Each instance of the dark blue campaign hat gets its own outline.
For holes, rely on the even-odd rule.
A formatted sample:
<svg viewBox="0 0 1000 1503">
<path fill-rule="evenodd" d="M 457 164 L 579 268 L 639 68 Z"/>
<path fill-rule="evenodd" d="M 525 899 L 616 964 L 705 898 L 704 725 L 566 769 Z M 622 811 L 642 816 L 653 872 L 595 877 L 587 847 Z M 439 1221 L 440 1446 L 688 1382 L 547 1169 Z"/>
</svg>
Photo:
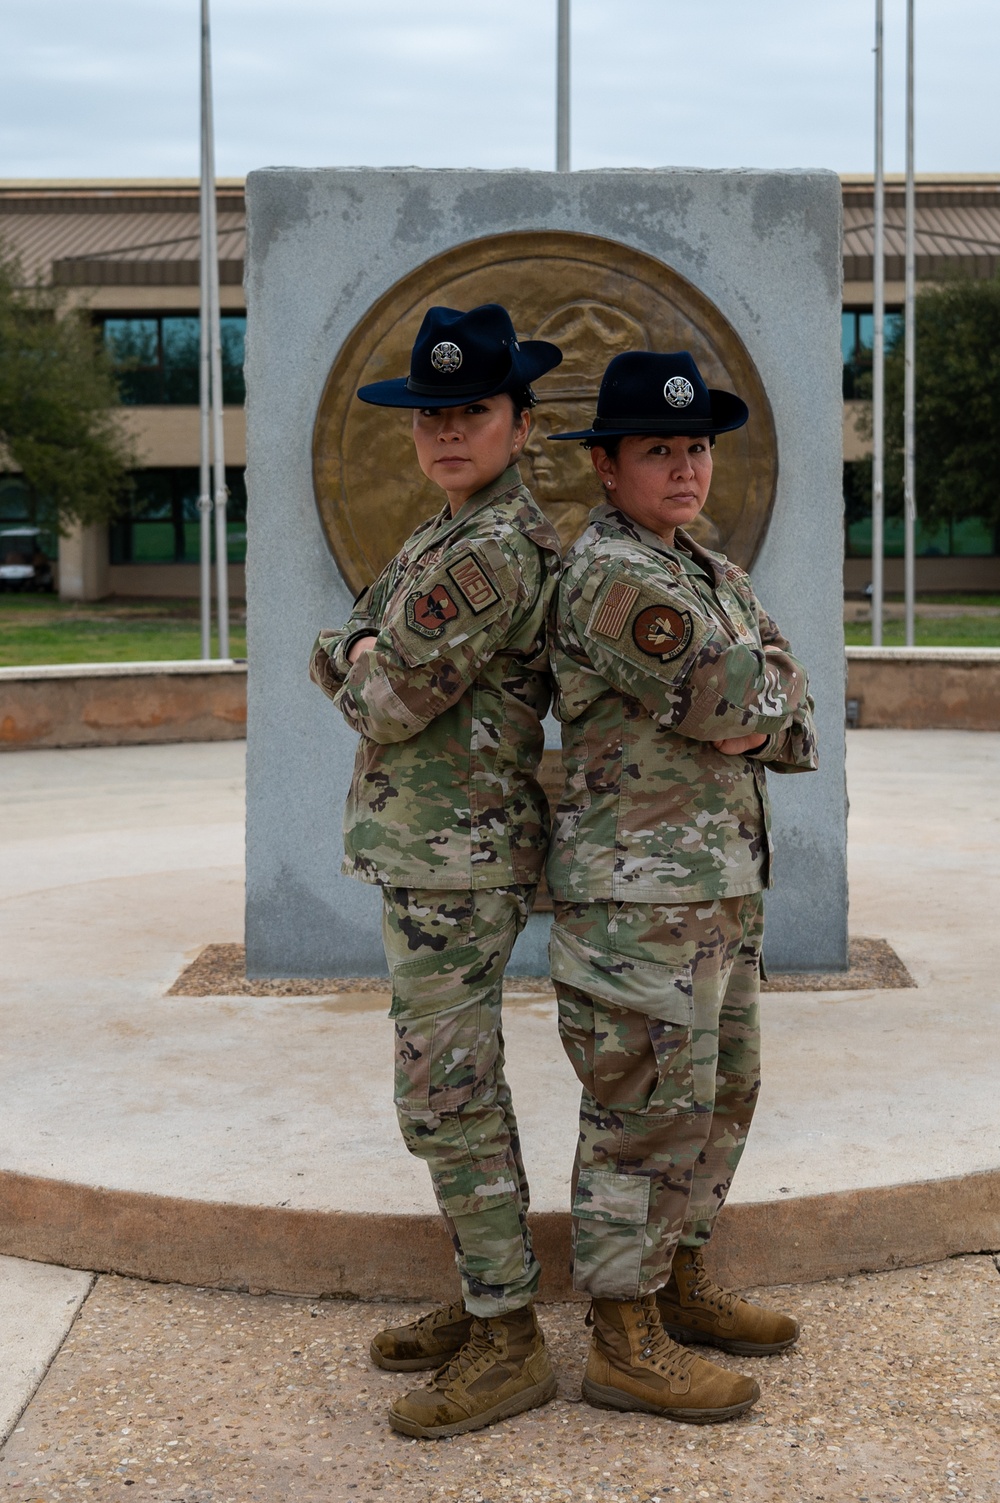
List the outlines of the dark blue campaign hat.
<svg viewBox="0 0 1000 1503">
<path fill-rule="evenodd" d="M 510 316 L 504 307 L 489 303 L 464 312 L 444 307 L 431 307 L 425 315 L 412 350 L 409 377 L 374 382 L 360 388 L 357 394 L 363 401 L 380 406 L 412 408 L 453 406 L 530 386 L 531 382 L 560 363 L 563 354 L 555 344 L 539 340 L 518 342 Z"/>
<path fill-rule="evenodd" d="M 633 435 L 675 435 L 710 436 L 742 427 L 750 415 L 743 400 L 727 391 L 707 387 L 690 352 L 661 353 L 632 351 L 617 355 L 606 368 L 599 391 L 596 416 L 591 429 L 550 435 L 553 440 L 579 439 L 599 443 L 600 439 Z"/>
</svg>

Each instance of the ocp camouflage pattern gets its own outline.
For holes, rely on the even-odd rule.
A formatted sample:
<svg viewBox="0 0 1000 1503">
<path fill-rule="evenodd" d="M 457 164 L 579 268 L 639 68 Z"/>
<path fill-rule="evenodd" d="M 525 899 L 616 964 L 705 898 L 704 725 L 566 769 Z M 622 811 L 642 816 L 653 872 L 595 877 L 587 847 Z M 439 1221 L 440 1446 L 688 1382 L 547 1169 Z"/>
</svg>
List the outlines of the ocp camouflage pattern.
<svg viewBox="0 0 1000 1503">
<path fill-rule="evenodd" d="M 394 1098 L 402 1135 L 410 1152 L 428 1163 L 438 1203 L 452 1240 L 467 1308 L 478 1316 L 494 1316 L 525 1303 L 536 1292 L 540 1273 L 527 1223 L 528 1189 L 510 1091 L 505 1078 L 501 1010 L 502 978 L 515 938 L 525 922 L 534 893 L 533 886 L 515 885 L 502 889 L 448 893 L 435 889 L 391 887 L 383 888 L 383 939 L 392 982 L 392 1015 L 396 1033 Z"/>
<path fill-rule="evenodd" d="M 698 1245 L 708 1240 L 742 1154 L 759 1090 L 759 960 L 763 928 L 763 899 L 759 893 L 701 903 L 556 903 L 550 952 L 562 1043 L 583 1087 L 573 1185 L 573 1287 L 596 1297 L 627 1299 L 651 1293 L 666 1283 L 677 1242 Z"/>
<path fill-rule="evenodd" d="M 361 737 L 344 820 L 345 872 L 367 882 L 454 890 L 491 888 L 539 880 L 549 836 L 548 804 L 536 776 L 543 744 L 542 722 L 551 697 L 545 632 L 559 565 L 560 541 L 512 466 L 452 517 L 447 508 L 417 529 L 375 583 L 358 599 L 348 623 L 339 631 L 320 631 L 310 662 L 311 675 Z M 346 656 L 354 639 L 375 634 L 378 644 L 351 668 Z"/>
<path fill-rule="evenodd" d="M 555 898 L 685 902 L 753 893 L 771 884 L 770 814 L 764 766 L 776 772 L 807 771 L 818 765 L 807 673 L 758 601 L 744 571 L 677 531 L 673 548 L 608 504 L 592 511 L 590 525 L 567 556 L 557 595 L 551 649 L 556 688 L 554 710 L 563 727 L 564 792 L 556 813 L 546 879 Z M 721 754 L 711 741 L 762 732 L 769 740 L 748 756 Z"/>
</svg>

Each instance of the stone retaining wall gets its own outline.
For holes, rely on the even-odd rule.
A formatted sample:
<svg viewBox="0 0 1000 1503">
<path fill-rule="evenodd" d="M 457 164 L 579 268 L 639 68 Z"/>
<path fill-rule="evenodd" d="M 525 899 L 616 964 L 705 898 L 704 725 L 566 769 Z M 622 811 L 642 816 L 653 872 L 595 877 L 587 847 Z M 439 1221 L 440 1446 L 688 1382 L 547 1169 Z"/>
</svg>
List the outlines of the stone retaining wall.
<svg viewBox="0 0 1000 1503">
<path fill-rule="evenodd" d="M 1000 648 L 973 649 L 954 647 L 891 648 L 853 647 L 847 649 L 847 693 L 849 722 L 864 728 L 960 729 L 1000 731 Z M 856 702 L 856 716 L 851 714 L 852 701 Z"/>
<path fill-rule="evenodd" d="M 185 661 L 179 662 L 48 666 L 0 669 L 0 750 L 229 739 L 246 736 L 246 663 Z M 847 649 L 846 697 L 858 713 L 850 719 L 862 728 L 883 728 L 1000 730 L 1000 648 L 852 648 Z M 545 768 L 550 782 L 558 769 Z"/>
<path fill-rule="evenodd" d="M 0 750 L 241 739 L 246 735 L 246 664 L 229 661 L 173 661 L 154 663 L 58 665 L 0 669 Z"/>
</svg>

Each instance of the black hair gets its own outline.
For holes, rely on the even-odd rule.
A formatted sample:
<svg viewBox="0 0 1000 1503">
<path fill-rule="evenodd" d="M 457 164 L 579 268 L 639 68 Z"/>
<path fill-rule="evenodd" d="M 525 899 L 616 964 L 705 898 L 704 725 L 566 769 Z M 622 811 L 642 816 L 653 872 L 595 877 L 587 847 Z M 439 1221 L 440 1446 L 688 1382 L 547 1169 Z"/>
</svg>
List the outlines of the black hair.
<svg viewBox="0 0 1000 1503">
<path fill-rule="evenodd" d="M 506 391 L 513 403 L 516 417 L 520 417 L 524 411 L 532 409 L 537 403 L 537 397 L 529 385 L 523 385 L 510 388 Z"/>
<path fill-rule="evenodd" d="M 617 460 L 619 450 L 622 438 L 628 435 L 616 434 L 603 439 L 595 437 L 584 441 L 582 446 L 589 450 L 598 447 L 603 449 L 611 460 Z M 707 435 L 710 448 L 715 448 L 716 435 Z M 672 435 L 662 435 L 667 438 Z"/>
</svg>

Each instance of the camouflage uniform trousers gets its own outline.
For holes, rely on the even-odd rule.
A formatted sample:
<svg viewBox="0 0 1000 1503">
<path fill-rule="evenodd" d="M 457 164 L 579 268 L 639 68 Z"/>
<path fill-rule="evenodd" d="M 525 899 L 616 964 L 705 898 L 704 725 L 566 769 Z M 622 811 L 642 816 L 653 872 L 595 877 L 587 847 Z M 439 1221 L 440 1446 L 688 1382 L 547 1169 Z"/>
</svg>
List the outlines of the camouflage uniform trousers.
<svg viewBox="0 0 1000 1503">
<path fill-rule="evenodd" d="M 562 1043 L 583 1086 L 573 1189 L 573 1286 L 595 1297 L 626 1299 L 649 1294 L 667 1282 L 676 1246 L 705 1244 L 723 1204 L 744 1147 L 759 1088 L 759 969 L 763 922 L 762 894 L 685 904 L 557 903 L 551 955 Z"/>
<path fill-rule="evenodd" d="M 383 939 L 392 982 L 391 1016 L 396 1024 L 394 1105 L 408 1151 L 428 1163 L 437 1200 L 453 1243 L 467 1309 L 476 1316 L 491 1317 L 525 1306 L 537 1291 L 540 1269 L 534 1256 L 527 1221 L 529 1196 L 510 1091 L 505 1078 L 501 1009 L 502 977 L 514 943 L 530 911 L 535 886 L 517 885 L 488 890 L 452 891 L 383 887 Z"/>
</svg>

